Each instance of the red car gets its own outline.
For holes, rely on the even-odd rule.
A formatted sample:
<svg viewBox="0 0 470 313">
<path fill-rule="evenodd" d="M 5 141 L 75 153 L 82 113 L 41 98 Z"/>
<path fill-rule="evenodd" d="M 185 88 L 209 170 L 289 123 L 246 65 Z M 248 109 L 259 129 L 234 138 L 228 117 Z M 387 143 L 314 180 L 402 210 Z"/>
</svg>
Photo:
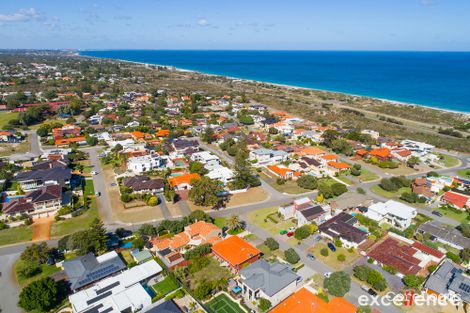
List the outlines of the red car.
<svg viewBox="0 0 470 313">
<path fill-rule="evenodd" d="M 294 234 L 294 232 L 288 232 L 287 235 L 288 237 L 292 237 Z"/>
</svg>

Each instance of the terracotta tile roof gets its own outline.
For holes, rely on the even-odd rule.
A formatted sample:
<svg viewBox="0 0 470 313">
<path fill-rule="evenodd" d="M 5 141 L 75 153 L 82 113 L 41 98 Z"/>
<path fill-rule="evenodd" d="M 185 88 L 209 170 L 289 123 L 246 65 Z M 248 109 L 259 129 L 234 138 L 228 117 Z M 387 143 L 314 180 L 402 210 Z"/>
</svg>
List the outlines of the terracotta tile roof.
<svg viewBox="0 0 470 313">
<path fill-rule="evenodd" d="M 72 143 L 86 141 L 86 138 L 82 136 L 78 137 L 68 138 L 58 139 L 55 141 L 55 145 L 66 145 Z"/>
<path fill-rule="evenodd" d="M 360 156 L 364 156 L 368 154 L 368 151 L 364 149 L 360 149 L 356 151 L 356 154 Z"/>
<path fill-rule="evenodd" d="M 183 232 L 177 234 L 171 238 L 170 247 L 171 249 L 175 250 L 185 246 L 186 245 L 190 242 L 190 239 L 188 235 Z"/>
<path fill-rule="evenodd" d="M 215 244 L 212 248 L 213 252 L 230 264 L 232 266 L 234 266 L 242 264 L 255 256 L 260 255 L 261 251 L 257 249 L 247 242 L 237 236 L 232 236 L 228 238 Z"/>
<path fill-rule="evenodd" d="M 339 162 L 332 161 L 328 162 L 328 165 L 335 168 L 340 170 L 349 169 L 350 167 L 350 165 L 344 162 Z"/>
<path fill-rule="evenodd" d="M 356 313 L 356 308 L 354 305 L 343 298 L 333 298 L 328 302 L 326 302 L 305 288 L 302 288 L 290 296 L 280 303 L 269 312 L 274 313 L 289 313 L 293 312 L 312 313 L 329 313 L 333 312 L 350 313 Z"/>
<path fill-rule="evenodd" d="M 279 167 L 275 165 L 271 166 L 268 166 L 268 169 L 275 173 L 281 177 L 285 178 L 288 175 L 286 174 L 292 173 L 293 175 L 293 176 L 297 177 L 301 176 L 301 173 L 297 172 L 287 168 L 281 167 Z"/>
<path fill-rule="evenodd" d="M 415 241 L 412 246 L 417 249 L 427 254 L 434 256 L 438 258 L 443 258 L 444 256 L 445 255 L 441 252 L 437 250 L 427 246 L 419 242 Z"/>
<path fill-rule="evenodd" d="M 192 237 L 198 235 L 203 236 L 201 237 L 206 238 L 213 232 L 217 232 L 217 233 L 221 231 L 221 229 L 215 225 L 211 223 L 208 223 L 204 221 L 199 221 L 197 222 L 192 224 L 186 227 L 185 231 Z"/>
<path fill-rule="evenodd" d="M 411 274 L 417 274 L 421 269 L 420 265 L 420 260 L 412 256 L 418 251 L 411 246 L 399 241 L 389 237 L 379 244 L 380 245 L 375 246 L 373 250 L 369 252 L 368 256 L 374 259 L 383 264 L 391 266 L 398 270 L 401 273 L 406 275 Z"/>
<path fill-rule="evenodd" d="M 338 158 L 338 156 L 333 154 L 329 154 L 321 156 L 321 158 L 326 160 L 329 161 L 336 161 Z"/>
<path fill-rule="evenodd" d="M 321 149 L 320 149 L 316 147 L 307 147 L 298 152 L 301 155 L 319 155 L 327 153 Z"/>
<path fill-rule="evenodd" d="M 181 176 L 176 176 L 169 178 L 169 183 L 171 187 L 175 187 L 181 184 L 190 184 L 192 180 L 198 180 L 201 178 L 199 174 L 195 173 L 190 173 L 192 174 L 179 175 Z"/>
<path fill-rule="evenodd" d="M 383 158 L 390 157 L 391 153 L 390 154 L 390 149 L 386 148 L 377 148 L 379 149 L 375 149 L 369 152 L 370 155 L 373 156 L 379 157 Z"/>
<path fill-rule="evenodd" d="M 451 203 L 456 206 L 460 208 L 464 208 L 468 201 L 470 197 L 466 195 L 457 193 L 452 191 L 448 191 L 444 194 L 443 199 L 443 200 Z"/>
<path fill-rule="evenodd" d="M 169 136 L 170 132 L 171 131 L 164 129 L 162 129 L 156 132 L 156 134 L 157 137 L 164 137 Z"/>
</svg>

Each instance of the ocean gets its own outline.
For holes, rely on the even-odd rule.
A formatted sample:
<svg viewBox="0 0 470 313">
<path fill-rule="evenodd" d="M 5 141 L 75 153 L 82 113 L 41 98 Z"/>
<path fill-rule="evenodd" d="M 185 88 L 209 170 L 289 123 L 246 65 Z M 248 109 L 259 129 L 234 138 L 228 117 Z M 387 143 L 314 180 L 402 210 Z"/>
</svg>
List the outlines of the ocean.
<svg viewBox="0 0 470 313">
<path fill-rule="evenodd" d="M 178 68 L 206 73 L 293 86 L 372 97 L 448 110 L 470 113 L 470 52 L 405 52 L 341 51 L 250 51 L 160 50 L 110 50 L 108 51 L 81 51 L 80 55 L 170 66 Z"/>
</svg>

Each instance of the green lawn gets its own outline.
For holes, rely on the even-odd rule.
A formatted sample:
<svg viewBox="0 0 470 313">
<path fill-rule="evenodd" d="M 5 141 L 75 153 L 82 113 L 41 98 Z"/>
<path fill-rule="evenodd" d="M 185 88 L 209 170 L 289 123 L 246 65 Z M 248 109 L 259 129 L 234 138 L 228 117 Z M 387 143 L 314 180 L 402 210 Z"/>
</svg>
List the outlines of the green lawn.
<svg viewBox="0 0 470 313">
<path fill-rule="evenodd" d="M 30 151 L 30 148 L 29 137 L 22 142 L 20 143 L 0 143 L 0 157 L 8 156 L 14 154 L 22 154 Z"/>
<path fill-rule="evenodd" d="M 466 168 L 468 169 L 465 169 L 457 171 L 457 175 L 462 178 L 466 178 L 469 179 L 470 177 L 470 168 Z"/>
<path fill-rule="evenodd" d="M 326 185 L 330 186 L 336 183 L 337 183 L 339 182 L 329 177 L 326 178 L 322 178 L 318 179 L 318 185 Z"/>
<path fill-rule="evenodd" d="M 468 221 L 467 219 L 468 215 L 469 214 L 465 211 L 458 211 L 460 212 L 455 211 L 455 212 L 449 209 L 441 208 L 435 208 L 437 209 L 433 209 L 433 211 L 438 211 L 446 217 L 457 221 L 460 223 Z"/>
<path fill-rule="evenodd" d="M 284 257 L 284 253 L 279 249 L 272 251 L 263 243 L 264 244 L 259 244 L 259 245 L 255 247 L 260 250 L 262 252 L 265 259 L 269 259 L 269 258 L 278 256 L 279 257 L 283 259 Z"/>
<path fill-rule="evenodd" d="M 296 181 L 291 180 L 287 180 L 284 184 L 277 184 L 276 179 L 267 175 L 264 173 L 260 173 L 260 178 L 265 181 L 275 189 L 279 192 L 283 193 L 292 194 L 300 194 L 305 193 L 311 191 L 311 190 L 306 189 L 302 188 L 297 185 Z"/>
<path fill-rule="evenodd" d="M 439 157 L 441 157 L 440 163 L 441 163 L 447 168 L 456 166 L 459 164 L 459 160 L 456 158 L 455 157 L 444 154 L 439 154 Z"/>
<path fill-rule="evenodd" d="M 361 175 L 357 176 L 357 177 L 360 181 L 365 182 L 371 181 L 379 179 L 379 176 L 378 176 L 372 172 L 366 169 L 362 168 L 361 169 Z"/>
<path fill-rule="evenodd" d="M 153 290 L 155 291 L 158 298 L 161 298 L 173 291 L 179 288 L 179 286 L 175 280 L 175 279 L 169 276 L 168 277 L 152 286 Z"/>
<path fill-rule="evenodd" d="M 20 274 L 19 271 L 25 264 L 25 262 L 19 259 L 14 265 L 14 267 L 16 278 L 18 282 L 19 286 L 23 288 L 34 281 L 47 277 L 51 275 L 56 272 L 60 271 L 60 268 L 59 268 L 54 265 L 41 264 L 40 268 L 41 269 L 39 273 L 31 277 L 27 278 Z"/>
<path fill-rule="evenodd" d="M 218 227 L 222 229 L 225 225 L 226 221 L 226 218 L 220 217 L 216 217 L 214 220 L 214 224 Z"/>
<path fill-rule="evenodd" d="M 221 294 L 206 304 L 207 308 L 210 313 L 245 313 L 245 311 L 236 303 L 232 300 L 226 295 L 225 294 Z"/>
<path fill-rule="evenodd" d="M 94 192 L 94 187 L 93 180 L 91 179 L 85 179 L 84 191 L 84 195 L 85 195 L 89 196 L 94 195 L 95 191 Z"/>
<path fill-rule="evenodd" d="M 353 183 L 350 179 L 345 176 L 341 175 L 338 177 L 337 178 L 343 182 L 348 185 L 352 185 Z"/>
<path fill-rule="evenodd" d="M 2 130 L 7 126 L 9 121 L 18 117 L 20 113 L 16 112 L 1 112 L 0 115 L 0 129 L 2 129 Z"/>
<path fill-rule="evenodd" d="M 31 226 L 20 226 L 2 230 L 0 230 L 0 246 L 23 242 L 31 241 L 32 239 L 32 230 Z"/>
<path fill-rule="evenodd" d="M 409 187 L 403 187 L 399 189 L 395 192 L 390 192 L 383 189 L 378 185 L 374 185 L 376 186 L 371 187 L 371 191 L 381 196 L 388 198 L 399 198 L 403 192 L 411 192 L 411 188 Z"/>
<path fill-rule="evenodd" d="M 332 252 L 331 250 L 327 248 L 327 244 L 319 243 L 313 247 L 308 250 L 319 260 L 319 261 L 332 267 L 337 270 L 340 270 L 355 263 L 360 257 L 360 256 L 356 250 L 353 250 L 353 252 L 349 252 L 347 248 L 341 247 L 335 247 L 337 248 L 336 252 Z M 326 248 L 328 251 L 328 256 L 324 256 L 320 254 L 321 249 Z M 341 262 L 337 258 L 341 253 L 346 257 L 345 261 Z"/>
<path fill-rule="evenodd" d="M 265 208 L 248 213 L 248 220 L 255 225 L 264 229 L 269 232 L 273 235 L 277 235 L 282 230 L 286 230 L 293 226 L 297 226 L 290 220 L 284 221 L 281 217 L 277 217 L 277 213 L 272 216 L 279 222 L 275 223 L 271 220 L 266 217 L 269 215 L 278 212 L 278 207 L 268 207 L 270 208 Z"/>
<path fill-rule="evenodd" d="M 75 232 L 80 230 L 87 229 L 92 220 L 99 217 L 96 199 L 91 199 L 90 209 L 81 215 L 70 219 L 56 222 L 53 223 L 51 231 L 51 237 L 59 237 L 67 235 Z"/>
</svg>

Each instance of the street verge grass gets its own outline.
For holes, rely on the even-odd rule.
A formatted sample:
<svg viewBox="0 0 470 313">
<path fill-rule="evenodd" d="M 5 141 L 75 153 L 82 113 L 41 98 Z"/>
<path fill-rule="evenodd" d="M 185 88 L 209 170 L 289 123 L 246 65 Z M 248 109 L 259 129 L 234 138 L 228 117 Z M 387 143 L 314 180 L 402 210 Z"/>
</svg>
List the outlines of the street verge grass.
<svg viewBox="0 0 470 313">
<path fill-rule="evenodd" d="M 32 240 L 32 227 L 30 226 L 18 226 L 20 227 L 15 227 L 2 230 L 0 230 L 0 246 L 13 244 L 23 242 L 27 242 Z"/>
</svg>

